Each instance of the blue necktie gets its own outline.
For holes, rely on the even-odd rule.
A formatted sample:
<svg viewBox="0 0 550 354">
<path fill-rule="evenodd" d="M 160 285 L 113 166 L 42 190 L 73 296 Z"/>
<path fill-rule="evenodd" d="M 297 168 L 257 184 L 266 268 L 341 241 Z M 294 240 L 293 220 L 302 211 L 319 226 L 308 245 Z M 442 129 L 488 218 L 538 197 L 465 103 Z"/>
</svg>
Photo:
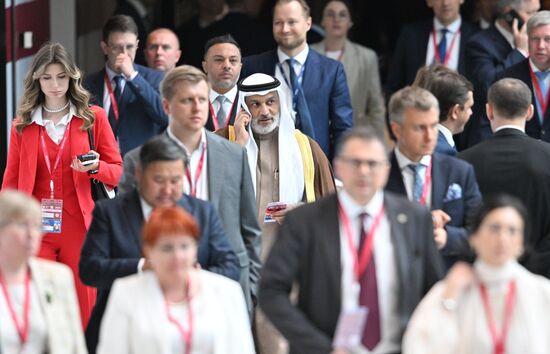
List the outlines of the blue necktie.
<svg viewBox="0 0 550 354">
<path fill-rule="evenodd" d="M 225 127 L 225 121 L 227 117 L 227 114 L 224 109 L 223 105 L 227 99 L 224 95 L 219 95 L 216 99 L 220 105 L 218 110 L 216 114 L 216 118 L 218 123 L 218 126 L 220 129 Z"/>
<path fill-rule="evenodd" d="M 535 72 L 542 96 L 543 99 L 546 99 L 548 90 L 548 88 L 546 84 L 546 79 L 548 76 L 550 72 L 542 71 L 538 71 L 540 72 Z M 539 121 L 542 125 L 544 118 L 544 112 L 542 112 L 542 108 L 538 99 L 538 97 L 536 97 L 536 102 L 537 110 L 539 114 Z"/>
<path fill-rule="evenodd" d="M 117 74 L 113 79 L 114 83 L 113 91 L 116 102 L 118 107 L 119 115 L 120 120 L 120 112 L 121 114 L 120 104 L 122 93 L 122 83 L 123 77 Z M 108 114 L 109 121 L 113 131 L 115 138 L 117 135 L 118 125 L 118 121 L 114 113 L 112 101 Z"/>
<path fill-rule="evenodd" d="M 307 102 L 301 85 L 298 81 L 293 65 L 296 60 L 292 58 L 288 58 L 286 62 L 289 68 L 289 75 L 292 88 L 293 109 L 296 113 L 296 128 L 313 139 L 315 139 L 315 135 L 313 129 L 311 116 Z"/>
<path fill-rule="evenodd" d="M 446 35 L 449 31 L 448 29 L 444 28 L 443 27 L 440 31 L 441 33 L 441 37 L 440 41 L 438 45 L 438 49 L 440 62 L 442 64 L 444 64 L 445 59 L 447 50 L 447 42 Z"/>
<path fill-rule="evenodd" d="M 423 180 L 422 172 L 424 172 L 425 168 L 426 167 L 420 164 L 411 164 L 407 166 L 412 170 L 414 175 L 413 190 L 413 201 L 418 202 L 420 202 L 423 190 L 424 181 Z"/>
</svg>

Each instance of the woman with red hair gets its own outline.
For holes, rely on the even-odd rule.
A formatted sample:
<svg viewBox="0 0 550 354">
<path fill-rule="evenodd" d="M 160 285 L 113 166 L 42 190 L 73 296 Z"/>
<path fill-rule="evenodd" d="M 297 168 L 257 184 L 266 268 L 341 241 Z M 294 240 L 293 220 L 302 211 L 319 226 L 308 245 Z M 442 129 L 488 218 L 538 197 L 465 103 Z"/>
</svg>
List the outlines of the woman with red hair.
<svg viewBox="0 0 550 354">
<path fill-rule="evenodd" d="M 110 296 L 101 327 L 97 354 L 110 353 L 159 353 L 163 354 L 182 353 L 241 354 L 254 353 L 252 338 L 243 293 L 238 283 L 222 276 L 200 269 L 197 265 L 197 247 L 199 235 L 199 228 L 191 215 L 179 208 L 156 208 L 142 229 L 142 242 L 143 252 L 150 270 L 115 281 Z"/>
</svg>

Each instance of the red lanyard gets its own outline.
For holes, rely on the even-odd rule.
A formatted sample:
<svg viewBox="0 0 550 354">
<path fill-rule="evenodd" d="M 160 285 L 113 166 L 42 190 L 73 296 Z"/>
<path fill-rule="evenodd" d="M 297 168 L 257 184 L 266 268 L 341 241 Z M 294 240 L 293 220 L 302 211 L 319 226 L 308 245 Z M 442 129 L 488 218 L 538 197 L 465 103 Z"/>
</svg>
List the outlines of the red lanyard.
<svg viewBox="0 0 550 354">
<path fill-rule="evenodd" d="M 21 346 L 24 346 L 28 339 L 29 327 L 30 298 L 30 271 L 27 271 L 25 278 L 24 289 L 23 316 L 23 321 L 22 325 L 17 318 L 5 281 L 0 271 L 0 284 L 14 325 L 17 331 L 21 342 Z"/>
<path fill-rule="evenodd" d="M 107 73 L 105 73 L 104 80 L 107 87 L 111 103 L 116 122 L 117 121 L 119 120 L 119 113 L 118 104 L 115 97 L 111 83 L 108 77 Z"/>
<path fill-rule="evenodd" d="M 436 62 L 444 65 L 447 66 L 449 60 L 457 38 L 459 33 L 462 32 L 460 28 L 454 33 L 449 47 L 447 48 L 444 59 L 440 58 L 440 56 L 437 43 L 436 42 L 436 33 L 435 27 L 432 31 L 432 34 L 434 53 L 436 60 Z"/>
<path fill-rule="evenodd" d="M 550 91 L 549 89 L 545 98 L 543 97 L 541 88 L 537 78 L 531 67 L 531 65 L 529 65 L 530 74 L 533 85 L 535 92 L 535 96 L 538 103 L 540 107 L 541 112 L 541 121 L 543 120 L 545 115 L 548 103 L 548 101 L 550 97 Z"/>
<path fill-rule="evenodd" d="M 188 310 L 187 316 L 188 327 L 186 331 L 182 326 L 172 315 L 170 311 L 169 305 L 167 300 L 165 298 L 165 302 L 168 319 L 171 323 L 175 325 L 181 336 L 184 342 L 185 348 L 185 354 L 190 354 L 191 352 L 192 341 L 193 325 L 193 315 L 191 305 L 191 297 L 189 293 L 190 280 L 189 275 L 186 280 L 186 298 Z"/>
<path fill-rule="evenodd" d="M 430 158 L 430 162 L 426 169 L 425 176 L 425 178 L 422 192 L 421 197 L 419 203 L 423 205 L 426 205 L 429 191 L 431 184 L 431 174 L 432 162 Z"/>
<path fill-rule="evenodd" d="M 190 168 L 190 164 L 189 163 L 189 168 L 186 169 L 186 177 L 189 184 L 189 194 L 194 197 L 195 197 L 197 193 L 198 183 L 202 173 L 204 163 L 206 147 L 206 142 L 202 144 L 202 150 L 201 154 L 195 174 L 194 183 L 191 178 Z"/>
<path fill-rule="evenodd" d="M 215 130 L 217 130 L 221 128 L 224 128 L 228 123 L 232 114 L 236 99 L 232 102 L 231 108 L 225 120 L 224 126 L 222 127 L 220 127 L 218 122 L 216 114 L 214 112 L 211 102 L 209 102 L 209 106 L 211 115 Z"/>
<path fill-rule="evenodd" d="M 60 146 L 54 163 L 53 170 L 50 162 L 49 153 L 45 142 L 44 135 L 44 127 L 40 127 L 40 136 L 43 154 L 45 160 L 46 166 L 50 174 L 50 195 L 52 200 L 54 197 L 54 188 L 53 175 L 59 164 L 69 132 L 70 128 L 71 122 L 69 122 L 66 127 L 65 132 L 61 141 Z"/>
<path fill-rule="evenodd" d="M 505 302 L 505 310 L 501 334 L 498 334 L 489 302 L 487 290 L 484 284 L 480 284 L 480 291 L 486 316 L 490 332 L 493 342 L 494 350 L 494 354 L 503 354 L 506 352 L 505 347 L 514 306 L 516 293 L 516 284 L 513 280 L 509 282 L 508 291 Z"/>
<path fill-rule="evenodd" d="M 384 208 L 383 204 L 375 218 L 367 235 L 367 240 L 363 243 L 363 247 L 360 251 L 360 256 L 358 256 L 358 250 L 354 243 L 349 219 L 342 207 L 343 206 L 339 206 L 339 212 L 344 228 L 350 253 L 353 259 L 354 267 L 354 272 L 358 280 L 364 272 L 371 258 L 373 245 L 374 236 L 384 213 Z"/>
</svg>

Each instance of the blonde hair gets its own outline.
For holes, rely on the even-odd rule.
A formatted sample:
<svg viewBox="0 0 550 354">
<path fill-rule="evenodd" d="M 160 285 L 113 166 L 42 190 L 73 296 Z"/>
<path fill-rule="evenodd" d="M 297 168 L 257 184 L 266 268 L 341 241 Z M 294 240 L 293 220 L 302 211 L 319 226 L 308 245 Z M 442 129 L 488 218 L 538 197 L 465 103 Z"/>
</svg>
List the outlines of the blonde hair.
<svg viewBox="0 0 550 354">
<path fill-rule="evenodd" d="M 24 80 L 24 90 L 18 110 L 18 118 L 15 123 L 16 128 L 19 133 L 32 122 L 32 112 L 43 104 L 45 100 L 45 96 L 40 87 L 39 79 L 44 73 L 48 65 L 53 64 L 58 64 L 62 66 L 66 74 L 69 78 L 69 87 L 66 95 L 68 99 L 76 108 L 76 115 L 83 120 L 82 131 L 92 127 L 95 119 L 95 115 L 88 105 L 90 94 L 82 87 L 82 76 L 72 57 L 60 43 L 49 43 L 43 45 L 36 54 Z"/>
<path fill-rule="evenodd" d="M 204 80 L 208 85 L 208 80 L 206 74 L 198 69 L 192 66 L 188 65 L 182 65 L 177 67 L 176 67 L 168 72 L 165 77 L 160 84 L 160 91 L 163 98 L 167 100 L 171 100 L 175 93 L 175 87 L 179 82 L 183 82 L 195 85 Z"/>
<path fill-rule="evenodd" d="M 2 211 L 0 214 L 0 227 L 15 219 L 28 216 L 33 218 L 39 223 L 41 223 L 41 211 L 39 203 L 33 198 L 19 191 L 7 189 L 0 192 L 0 210 Z"/>
</svg>

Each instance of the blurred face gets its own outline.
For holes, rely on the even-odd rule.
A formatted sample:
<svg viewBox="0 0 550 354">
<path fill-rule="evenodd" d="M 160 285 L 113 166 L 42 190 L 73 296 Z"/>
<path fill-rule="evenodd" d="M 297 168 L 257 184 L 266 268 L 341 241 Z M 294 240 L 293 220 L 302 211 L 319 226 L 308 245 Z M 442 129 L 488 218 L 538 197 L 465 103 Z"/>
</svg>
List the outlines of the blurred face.
<svg viewBox="0 0 550 354">
<path fill-rule="evenodd" d="M 518 13 L 523 16 L 525 21 L 527 22 L 529 18 L 537 12 L 540 8 L 540 0 L 524 0 L 523 2 L 523 6 L 522 8 Z"/>
<path fill-rule="evenodd" d="M 463 107 L 458 109 L 457 116 L 457 120 L 461 127 L 459 131 L 463 131 L 466 124 L 469 120 L 472 114 L 472 107 L 474 103 L 473 97 L 473 93 L 470 91 L 468 94 L 468 98 Z"/>
<path fill-rule="evenodd" d="M 66 94 L 68 90 L 69 86 L 69 82 L 70 78 L 65 71 L 62 65 L 58 64 L 50 64 L 46 66 L 44 73 L 40 76 L 39 81 L 40 87 L 46 98 L 46 101 L 52 101 L 54 102 L 59 101 L 66 102 Z M 58 108 L 56 107 L 48 107 L 51 108 Z"/>
<path fill-rule="evenodd" d="M 183 193 L 183 181 L 185 170 L 183 159 L 173 161 L 158 161 L 150 163 L 144 170 L 138 169 L 136 173 L 140 195 L 147 203 L 153 207 L 171 207 L 176 205 L 176 203 L 181 197 Z"/>
<path fill-rule="evenodd" d="M 116 58 L 121 54 L 124 53 L 130 57 L 133 63 L 135 59 L 136 51 L 138 47 L 138 41 L 137 37 L 134 33 L 126 32 L 112 32 L 109 36 L 107 42 L 101 41 L 100 45 L 105 56 L 107 56 L 107 63 L 109 67 L 114 71 Z"/>
<path fill-rule="evenodd" d="M 170 118 L 170 127 L 174 133 L 180 131 L 197 132 L 203 128 L 208 118 L 209 100 L 208 96 L 209 90 L 208 84 L 203 80 L 195 84 L 182 81 L 175 84 L 175 92 L 171 100 L 163 99 L 163 106 L 165 111 Z"/>
<path fill-rule="evenodd" d="M 476 7 L 479 12 L 480 16 L 484 19 L 489 22 L 492 22 L 495 16 L 496 12 L 496 4 L 497 0 L 478 0 L 477 4 L 476 2 Z"/>
<path fill-rule="evenodd" d="M 375 193 L 385 186 L 389 174 L 390 166 L 384 149 L 380 142 L 376 141 L 370 141 L 366 142 L 357 138 L 351 138 L 343 147 L 341 155 L 335 158 L 334 165 L 336 175 L 342 182 L 347 193 L 357 202 L 363 205 L 367 204 Z"/>
<path fill-rule="evenodd" d="M 160 29 L 162 30 L 153 31 L 148 37 L 146 47 L 144 51 L 147 64 L 150 68 L 152 68 L 163 71 L 167 71 L 173 69 L 176 65 L 181 55 L 181 51 L 179 48 L 178 40 L 174 33 L 170 31 Z"/>
<path fill-rule="evenodd" d="M 240 50 L 235 45 L 228 43 L 221 43 L 212 46 L 209 49 L 202 64 L 205 72 L 214 90 L 219 93 L 225 93 L 235 86 L 239 77 L 242 66 Z"/>
<path fill-rule="evenodd" d="M 500 266 L 509 261 L 517 259 L 523 252 L 523 243 L 524 223 L 519 213 L 514 209 L 510 207 L 504 207 L 492 210 L 485 218 L 476 233 L 470 235 L 470 242 L 478 257 L 485 262 L 494 266 Z"/>
<path fill-rule="evenodd" d="M 332 1 L 327 4 L 323 12 L 323 16 L 321 24 L 325 30 L 328 36 L 337 37 L 347 37 L 348 32 L 352 25 L 351 17 L 348 8 L 342 2 L 338 1 Z"/>
<path fill-rule="evenodd" d="M 40 217 L 32 216 L 24 216 L 15 218 L 0 226 L 0 257 L 5 264 L 16 264 L 27 261 L 31 257 L 36 255 L 40 246 L 42 235 L 42 227 Z"/>
<path fill-rule="evenodd" d="M 306 35 L 311 27 L 311 17 L 305 17 L 303 9 L 299 2 L 293 1 L 288 3 L 279 4 L 274 8 L 273 31 L 274 39 L 283 50 L 292 50 L 298 48 L 306 43 Z"/>
<path fill-rule="evenodd" d="M 439 118 L 437 109 L 433 108 L 427 111 L 423 111 L 410 107 L 405 110 L 403 123 L 391 122 L 392 130 L 397 139 L 399 150 L 408 158 L 412 161 L 417 162 L 425 155 L 432 154 L 437 142 L 438 129 L 437 126 Z"/>
<path fill-rule="evenodd" d="M 279 97 L 277 91 L 273 91 L 265 95 L 254 95 L 246 97 L 245 101 L 252 115 L 251 126 L 254 133 L 262 135 L 270 133 L 278 127 L 280 120 L 280 106 Z"/>
<path fill-rule="evenodd" d="M 427 0 L 427 6 L 433 10 L 435 16 L 443 25 L 447 25 L 458 19 L 461 4 L 463 3 L 463 0 Z"/>
<path fill-rule="evenodd" d="M 544 71 L 550 68 L 550 25 L 544 25 L 538 27 L 532 28 L 528 36 L 528 45 L 530 58 L 539 69 Z"/>
<path fill-rule="evenodd" d="M 148 246 L 144 247 L 144 253 L 152 268 L 162 284 L 184 284 L 187 272 L 194 267 L 197 257 L 197 245 L 195 239 L 189 235 L 183 234 L 181 235 L 161 235 L 153 246 Z"/>
</svg>

